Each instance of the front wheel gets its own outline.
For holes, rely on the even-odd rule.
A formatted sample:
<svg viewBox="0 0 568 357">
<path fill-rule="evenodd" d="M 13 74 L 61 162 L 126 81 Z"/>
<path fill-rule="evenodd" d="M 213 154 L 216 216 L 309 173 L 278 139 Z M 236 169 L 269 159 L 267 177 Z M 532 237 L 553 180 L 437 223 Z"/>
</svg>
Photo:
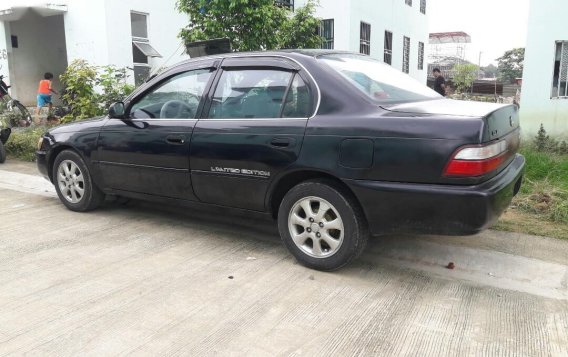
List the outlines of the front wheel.
<svg viewBox="0 0 568 357">
<path fill-rule="evenodd" d="M 287 193 L 281 203 L 278 214 L 278 225 L 281 238 L 288 249 L 300 263 L 310 268 L 326 271 L 336 270 L 346 265 L 361 254 L 365 247 L 369 235 L 366 221 L 357 201 L 350 193 L 342 189 L 332 181 L 324 180 L 314 180 L 298 184 Z"/>
<path fill-rule="evenodd" d="M 58 195 L 63 204 L 69 209 L 73 211 L 82 212 L 92 210 L 98 207 L 104 200 L 104 193 L 100 191 L 93 182 L 87 166 L 79 154 L 70 150 L 63 150 L 56 158 L 53 167 L 53 180 Z"/>
</svg>

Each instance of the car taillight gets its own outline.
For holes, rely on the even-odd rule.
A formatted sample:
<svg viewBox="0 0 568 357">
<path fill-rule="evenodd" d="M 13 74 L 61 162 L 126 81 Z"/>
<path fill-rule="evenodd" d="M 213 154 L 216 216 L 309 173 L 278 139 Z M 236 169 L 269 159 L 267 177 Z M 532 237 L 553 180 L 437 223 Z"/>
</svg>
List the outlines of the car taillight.
<svg viewBox="0 0 568 357">
<path fill-rule="evenodd" d="M 444 170 L 444 176 L 481 176 L 495 170 L 501 166 L 509 157 L 508 145 L 506 140 L 503 140 L 486 146 L 468 147 L 460 149 L 456 152 Z"/>
</svg>

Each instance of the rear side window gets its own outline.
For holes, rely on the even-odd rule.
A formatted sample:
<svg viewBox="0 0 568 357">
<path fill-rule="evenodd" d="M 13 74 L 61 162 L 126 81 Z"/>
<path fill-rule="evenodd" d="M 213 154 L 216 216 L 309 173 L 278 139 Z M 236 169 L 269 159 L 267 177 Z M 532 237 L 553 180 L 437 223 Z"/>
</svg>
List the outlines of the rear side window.
<svg viewBox="0 0 568 357">
<path fill-rule="evenodd" d="M 312 107 L 311 96 L 308 87 L 299 74 L 296 74 L 287 95 L 286 102 L 282 114 L 282 118 L 306 118 L 310 116 Z"/>
<path fill-rule="evenodd" d="M 235 118 L 258 118 L 305 117 L 311 106 L 309 92 L 306 85 L 299 75 L 293 72 L 269 69 L 237 69 L 233 70 L 225 70 L 220 79 L 214 94 L 208 118 L 216 119 Z"/>
</svg>

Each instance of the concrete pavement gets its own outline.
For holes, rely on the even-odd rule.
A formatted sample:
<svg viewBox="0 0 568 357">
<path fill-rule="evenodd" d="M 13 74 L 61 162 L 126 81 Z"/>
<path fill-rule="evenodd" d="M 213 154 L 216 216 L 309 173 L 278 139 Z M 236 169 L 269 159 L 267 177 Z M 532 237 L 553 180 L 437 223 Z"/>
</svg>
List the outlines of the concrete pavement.
<svg viewBox="0 0 568 357">
<path fill-rule="evenodd" d="M 124 205 L 111 204 L 88 214 L 71 213 L 60 204 L 48 182 L 34 175 L 34 169 L 27 164 L 11 163 L 0 168 L 0 355 L 20 354 L 51 355 L 268 355 L 495 356 L 568 356 L 568 242 L 559 240 L 489 231 L 475 237 L 385 237 L 373 239 L 361 260 L 336 273 L 320 273 L 298 265 L 280 243 L 274 224 L 264 218 L 221 209 L 162 207 L 135 202 Z M 450 260 L 457 264 L 454 270 L 443 268 Z"/>
</svg>

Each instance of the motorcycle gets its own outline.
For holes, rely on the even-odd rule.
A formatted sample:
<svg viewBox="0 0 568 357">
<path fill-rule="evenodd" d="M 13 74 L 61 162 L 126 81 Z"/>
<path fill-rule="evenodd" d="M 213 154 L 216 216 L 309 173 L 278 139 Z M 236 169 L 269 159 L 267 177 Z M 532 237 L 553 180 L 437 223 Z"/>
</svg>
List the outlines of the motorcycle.
<svg viewBox="0 0 568 357">
<path fill-rule="evenodd" d="M 0 99 L 3 103 L 6 108 L 6 112 L 12 114 L 10 117 L 10 125 L 18 127 L 26 127 L 31 125 L 32 121 L 32 116 L 24 105 L 21 104 L 18 100 L 11 97 L 8 90 L 11 87 L 5 83 L 3 75 L 0 75 Z"/>
</svg>

